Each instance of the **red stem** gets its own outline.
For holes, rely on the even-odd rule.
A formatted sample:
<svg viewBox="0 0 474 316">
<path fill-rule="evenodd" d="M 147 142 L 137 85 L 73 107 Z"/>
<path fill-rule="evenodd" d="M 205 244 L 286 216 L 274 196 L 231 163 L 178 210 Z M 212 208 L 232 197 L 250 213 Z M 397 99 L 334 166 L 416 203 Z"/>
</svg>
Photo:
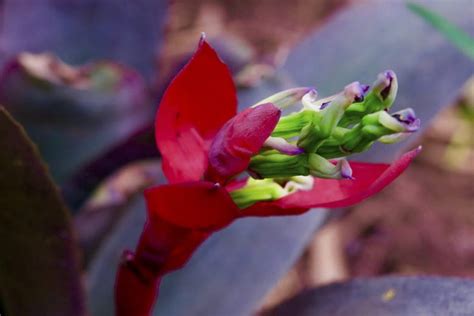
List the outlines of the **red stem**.
<svg viewBox="0 0 474 316">
<path fill-rule="evenodd" d="M 150 315 L 157 297 L 161 279 L 166 274 L 181 267 L 188 261 L 192 254 L 209 236 L 210 232 L 179 227 L 160 220 L 147 220 L 135 252 L 125 251 L 118 269 L 115 287 L 115 304 L 117 316 L 146 316 Z"/>
</svg>

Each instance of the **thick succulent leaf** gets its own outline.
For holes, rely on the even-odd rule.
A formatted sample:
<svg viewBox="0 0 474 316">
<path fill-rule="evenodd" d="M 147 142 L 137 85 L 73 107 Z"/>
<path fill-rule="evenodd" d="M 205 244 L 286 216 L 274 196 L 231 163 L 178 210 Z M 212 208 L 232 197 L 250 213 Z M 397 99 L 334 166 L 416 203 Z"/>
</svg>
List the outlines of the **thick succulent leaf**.
<svg viewBox="0 0 474 316">
<path fill-rule="evenodd" d="M 155 184 L 158 180 L 162 178 L 161 165 L 158 160 L 141 160 L 127 165 L 102 181 L 90 197 L 78 211 L 74 218 L 74 225 L 76 229 L 78 242 L 82 249 L 82 263 L 86 267 L 107 234 L 121 218 L 131 199 L 138 194 L 142 194 L 143 190 Z"/>
<path fill-rule="evenodd" d="M 170 182 L 189 181 L 195 181 L 201 178 L 207 166 L 207 151 L 213 137 L 226 121 L 235 115 L 237 107 L 236 93 L 230 72 L 207 42 L 202 37 L 197 50 L 189 62 L 178 74 L 169 85 L 160 103 L 155 122 L 157 144 L 163 159 L 163 166 L 164 172 Z"/>
<path fill-rule="evenodd" d="M 132 200 L 127 206 L 123 216 L 106 239 L 91 262 L 89 266 L 86 283 L 88 298 L 88 303 L 91 315 L 95 316 L 108 315 L 114 315 L 114 287 L 117 271 L 123 251 L 127 249 L 133 249 L 136 247 L 140 234 L 143 229 L 146 218 L 146 209 L 145 200 L 140 196 Z"/>
<path fill-rule="evenodd" d="M 107 149 L 110 145 L 127 136 L 149 119 L 152 109 L 147 87 L 141 75 L 131 69 L 112 62 L 99 62 L 77 67 L 72 67 L 64 63 L 52 55 L 21 54 L 6 65 L 1 74 L 0 87 L 0 101 L 26 129 L 38 146 L 52 173 L 56 180 L 61 183 L 81 165 Z"/>
<path fill-rule="evenodd" d="M 56 316 L 71 315 L 85 315 L 85 303 L 81 285 L 77 252 L 68 211 L 63 204 L 45 166 L 41 161 L 38 152 L 23 130 L 4 109 L 0 107 L 0 172 L 0 250 L 3 255 L 0 258 L 0 299 L 6 315 L 37 315 L 39 314 Z"/>
<path fill-rule="evenodd" d="M 0 40 L 0 45 L 3 56 L 8 58 L 22 51 L 40 52 L 49 51 L 54 53 L 67 62 L 74 64 L 79 64 L 99 59 L 112 59 L 135 68 L 148 78 L 151 78 L 155 70 L 155 56 L 161 43 L 167 6 L 167 1 L 163 0 L 70 0 L 66 1 L 46 0 L 6 0 L 1 3 L 0 8 L 2 12 L 2 36 Z"/>
<path fill-rule="evenodd" d="M 295 48 L 288 58 L 281 72 L 295 81 L 295 85 L 314 85 L 321 95 L 331 95 L 348 83 L 356 80 L 370 85 L 378 73 L 387 69 L 393 69 L 398 77 L 399 87 L 394 109 L 412 107 L 416 112 L 422 123 L 422 129 L 427 127 L 430 120 L 440 108 L 447 105 L 454 99 L 462 85 L 473 72 L 472 62 L 435 30 L 407 9 L 404 0 L 391 1 L 364 1 L 356 4 L 334 16 L 329 22 Z M 442 13 L 444 17 L 470 34 L 474 34 L 474 25 L 471 11 L 466 9 L 472 6 L 472 0 L 458 0 L 453 2 L 433 1 L 416 1 L 438 12 Z M 359 156 L 358 161 L 389 161 L 392 157 L 394 149 L 401 149 L 405 144 L 401 143 L 394 145 L 376 144 L 372 150 Z"/>
<path fill-rule="evenodd" d="M 357 279 L 343 283 L 338 283 L 309 290 L 283 303 L 272 310 L 266 312 L 261 316 L 283 316 L 290 315 L 299 316 L 322 315 L 345 316 L 349 315 L 354 316 L 379 315 L 392 316 L 419 315 L 444 316 L 466 316 L 474 314 L 474 280 L 448 277 L 414 277 L 392 276 L 369 279 Z"/>
<path fill-rule="evenodd" d="M 157 159 L 159 155 L 155 142 L 153 125 L 151 124 L 136 131 L 125 140 L 119 142 L 93 160 L 86 164 L 81 168 L 61 186 L 61 190 L 64 197 L 69 206 L 74 210 L 80 207 L 85 200 L 89 197 L 93 190 L 97 188 L 102 180 L 111 175 L 122 167 L 135 161 L 150 159 Z"/>
</svg>

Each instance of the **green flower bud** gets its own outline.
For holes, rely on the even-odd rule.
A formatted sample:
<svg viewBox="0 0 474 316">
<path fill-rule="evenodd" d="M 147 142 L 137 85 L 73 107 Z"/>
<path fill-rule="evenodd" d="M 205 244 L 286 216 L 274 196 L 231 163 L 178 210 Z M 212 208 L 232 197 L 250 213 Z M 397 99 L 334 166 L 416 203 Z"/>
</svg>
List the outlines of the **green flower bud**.
<svg viewBox="0 0 474 316">
<path fill-rule="evenodd" d="M 336 165 L 319 155 L 314 153 L 289 156 L 273 151 L 271 152 L 265 152 L 255 156 L 251 160 L 249 169 L 252 174 L 261 178 L 287 178 L 295 176 L 304 176 L 311 175 L 316 177 L 337 179 L 346 178 L 351 178 L 352 172 L 348 163 L 344 160 L 338 161 Z"/>
<path fill-rule="evenodd" d="M 262 101 L 278 103 L 280 107 L 286 107 L 297 103 L 297 98 L 301 98 L 303 109 L 299 112 L 294 113 L 281 117 L 270 137 L 266 140 L 260 152 L 251 158 L 248 170 L 250 174 L 256 178 L 287 179 L 297 176 L 310 176 L 335 179 L 352 178 L 352 171 L 347 160 L 341 159 L 334 163 L 327 159 L 341 158 L 356 153 L 366 151 L 376 141 L 391 143 L 402 140 L 407 134 L 415 131 L 419 128 L 420 122 L 410 108 L 390 115 L 385 109 L 392 105 L 397 92 L 398 86 L 395 74 L 391 71 L 386 71 L 379 76 L 369 94 L 364 99 L 364 95 L 368 90 L 368 86 L 362 85 L 358 82 L 354 82 L 346 86 L 342 92 L 326 98 L 318 100 L 316 91 L 312 90 L 305 92 L 304 88 L 284 91 Z"/>
<path fill-rule="evenodd" d="M 315 151 L 326 138 L 325 135 L 322 134 L 318 124 L 311 122 L 302 129 L 298 139 L 297 146 L 301 148 L 304 148 L 306 152 L 311 152 Z"/>
<path fill-rule="evenodd" d="M 377 79 L 373 84 L 372 88 L 365 98 L 363 102 L 352 104 L 346 111 L 339 125 L 345 127 L 357 124 L 364 115 L 390 108 L 395 100 L 398 89 L 398 83 L 397 78 L 394 72 L 390 70 L 384 72 L 379 74 Z"/>
<path fill-rule="evenodd" d="M 302 153 L 305 151 L 301 148 L 297 147 L 297 146 L 292 144 L 285 139 L 281 137 L 274 137 L 270 136 L 263 144 L 264 148 L 268 148 L 277 150 L 281 153 L 288 155 L 297 155 Z"/>
<path fill-rule="evenodd" d="M 250 172 L 261 178 L 284 178 L 301 175 L 309 175 L 308 161 L 306 153 L 304 154 L 293 156 L 282 154 L 276 151 L 266 151 L 268 152 L 263 152 L 251 158 L 249 166 Z"/>
<path fill-rule="evenodd" d="M 350 129 L 338 128 L 339 135 L 328 140 L 319 148 L 316 153 L 328 159 L 347 156 L 351 154 L 366 151 L 376 140 L 387 144 L 402 141 L 410 134 L 418 130 L 420 126 L 420 120 L 416 118 L 414 111 L 410 108 L 391 114 L 385 111 L 381 111 L 374 113 L 365 115 L 359 124 Z"/>
<path fill-rule="evenodd" d="M 330 103 L 323 107 L 321 107 L 321 113 L 322 117 L 319 124 L 321 129 L 322 137 L 329 137 L 333 130 L 338 124 L 340 120 L 343 116 L 345 111 L 352 103 L 364 99 L 365 87 L 358 82 L 353 82 L 345 87 L 342 93 L 336 96 Z"/>
<path fill-rule="evenodd" d="M 303 107 L 304 110 L 310 110 L 318 112 L 319 111 L 323 108 L 329 103 L 336 98 L 337 95 L 335 95 L 321 99 L 318 99 L 318 97 L 317 93 L 311 92 L 309 92 L 303 96 L 301 100 Z"/>
<path fill-rule="evenodd" d="M 230 194 L 234 202 L 242 209 L 261 201 L 270 201 L 275 200 L 296 192 L 310 190 L 313 188 L 314 178 L 310 176 L 296 176 L 283 179 L 257 179 L 249 178 L 244 186 L 240 188 L 230 192 Z"/>
<path fill-rule="evenodd" d="M 307 94 L 317 95 L 316 89 L 305 87 L 300 87 L 296 88 L 290 89 L 282 91 L 260 101 L 251 107 L 255 107 L 261 104 L 271 103 L 280 109 L 284 109 L 295 105 L 299 103 L 303 96 Z"/>
<path fill-rule="evenodd" d="M 287 181 L 284 187 L 285 191 L 287 191 L 289 195 L 290 194 L 299 191 L 307 191 L 312 189 L 314 184 L 314 178 L 311 176 L 295 176 L 289 178 L 288 177 L 289 181 Z"/>
<path fill-rule="evenodd" d="M 280 118 L 280 119 L 272 134 L 272 137 L 292 138 L 298 136 L 303 128 L 310 123 L 314 121 L 319 121 L 320 117 L 319 113 L 309 110 L 305 110 L 300 112 L 294 113 Z"/>
<path fill-rule="evenodd" d="M 232 198 L 239 208 L 245 208 L 252 205 L 257 202 L 262 201 L 269 201 L 281 198 L 288 193 L 282 186 L 277 183 L 272 179 L 254 179 L 250 177 L 244 187 L 235 190 L 230 192 Z"/>
<path fill-rule="evenodd" d="M 395 133 L 397 134 L 386 135 L 379 138 L 378 141 L 385 144 L 391 144 L 403 141 L 404 140 L 411 134 L 408 133 Z"/>
<path fill-rule="evenodd" d="M 321 119 L 314 120 L 305 126 L 301 131 L 300 137 L 297 143 L 299 147 L 304 148 L 308 152 L 315 152 L 324 141 L 330 137 L 337 126 L 345 111 L 354 101 L 362 100 L 366 90 L 364 86 L 357 82 L 355 82 L 348 85 L 344 88 L 344 91 L 337 95 L 328 103 L 323 103 L 319 108 L 317 113 L 319 113 Z"/>
<path fill-rule="evenodd" d="M 341 179 L 352 179 L 352 170 L 347 160 L 343 159 L 339 160 L 336 165 L 335 165 L 323 157 L 319 155 L 315 154 L 309 154 L 308 161 L 310 169 L 310 174 L 316 177 L 322 178 Z"/>
</svg>

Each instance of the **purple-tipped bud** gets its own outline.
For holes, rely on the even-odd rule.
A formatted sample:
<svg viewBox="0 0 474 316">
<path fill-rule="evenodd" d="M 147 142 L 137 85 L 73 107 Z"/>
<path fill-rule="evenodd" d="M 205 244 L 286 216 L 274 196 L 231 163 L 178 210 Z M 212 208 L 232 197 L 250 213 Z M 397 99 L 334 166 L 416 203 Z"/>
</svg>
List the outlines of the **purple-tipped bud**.
<svg viewBox="0 0 474 316">
<path fill-rule="evenodd" d="M 398 89 L 398 83 L 396 75 L 392 70 L 388 70 L 379 74 L 377 80 L 373 84 L 373 91 L 383 102 L 385 107 L 388 108 L 392 105 L 395 99 Z"/>
<path fill-rule="evenodd" d="M 398 122 L 404 126 L 405 132 L 413 132 L 417 131 L 420 127 L 421 126 L 421 122 L 419 118 L 417 118 L 415 113 L 413 109 L 409 108 L 393 113 L 392 116 L 393 117 L 398 120 Z"/>
<path fill-rule="evenodd" d="M 378 139 L 379 142 L 386 144 L 392 144 L 403 141 L 409 137 L 411 133 L 395 133 L 397 134 L 392 134 L 383 136 Z"/>
<path fill-rule="evenodd" d="M 274 149 L 284 154 L 289 155 L 298 155 L 303 153 L 305 151 L 297 146 L 290 143 L 286 140 L 284 138 L 278 137 L 269 137 L 264 143 L 263 147 Z"/>
<path fill-rule="evenodd" d="M 345 159 L 341 159 L 338 163 L 340 169 L 341 177 L 344 179 L 351 179 L 351 180 L 355 179 L 352 175 L 352 169 L 350 166 L 349 162 Z"/>
<path fill-rule="evenodd" d="M 352 170 L 349 163 L 346 159 L 340 159 L 335 165 L 331 162 L 323 157 L 317 154 L 310 154 L 308 157 L 309 173 L 313 176 L 321 178 L 338 179 L 352 179 Z"/>
<path fill-rule="evenodd" d="M 315 106 L 317 102 L 318 94 L 316 90 L 314 89 L 311 90 L 303 96 L 301 101 L 305 109 L 320 110 L 320 108 L 318 107 L 316 108 Z"/>
<path fill-rule="evenodd" d="M 380 111 L 379 113 L 378 120 L 381 125 L 395 132 L 399 132 L 408 133 L 414 132 L 418 130 L 421 124 L 420 120 L 416 116 L 414 111 L 410 108 L 397 112 L 391 115 L 385 111 Z"/>
<path fill-rule="evenodd" d="M 265 99 L 260 101 L 251 107 L 255 107 L 262 104 L 271 103 L 275 106 L 280 109 L 284 109 L 292 106 L 297 104 L 301 101 L 303 97 L 309 94 L 314 95 L 317 99 L 317 93 L 314 88 L 306 87 L 300 87 L 286 90 L 277 93 Z"/>
<path fill-rule="evenodd" d="M 363 101 L 365 93 L 368 91 L 367 86 L 368 85 L 363 85 L 356 81 L 348 85 L 344 88 L 343 94 L 347 99 L 350 102 L 349 105 L 354 102 L 359 102 Z"/>
<path fill-rule="evenodd" d="M 361 86 L 364 93 L 365 94 L 367 93 L 370 88 L 370 86 L 368 85 L 362 84 Z"/>
</svg>

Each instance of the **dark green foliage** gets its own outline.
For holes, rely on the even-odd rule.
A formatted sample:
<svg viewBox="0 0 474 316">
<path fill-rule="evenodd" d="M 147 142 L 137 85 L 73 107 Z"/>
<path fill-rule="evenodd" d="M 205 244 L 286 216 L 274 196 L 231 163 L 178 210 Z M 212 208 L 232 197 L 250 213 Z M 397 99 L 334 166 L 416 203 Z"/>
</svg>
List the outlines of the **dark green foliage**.
<svg viewBox="0 0 474 316">
<path fill-rule="evenodd" d="M 46 167 L 41 160 L 37 150 L 24 131 L 4 109 L 0 106 L 0 254 L 0 299 L 6 315 L 16 315 L 27 316 L 31 315 L 68 316 L 85 315 L 85 307 L 78 266 L 78 256 L 68 211 L 62 201 Z"/>
</svg>

